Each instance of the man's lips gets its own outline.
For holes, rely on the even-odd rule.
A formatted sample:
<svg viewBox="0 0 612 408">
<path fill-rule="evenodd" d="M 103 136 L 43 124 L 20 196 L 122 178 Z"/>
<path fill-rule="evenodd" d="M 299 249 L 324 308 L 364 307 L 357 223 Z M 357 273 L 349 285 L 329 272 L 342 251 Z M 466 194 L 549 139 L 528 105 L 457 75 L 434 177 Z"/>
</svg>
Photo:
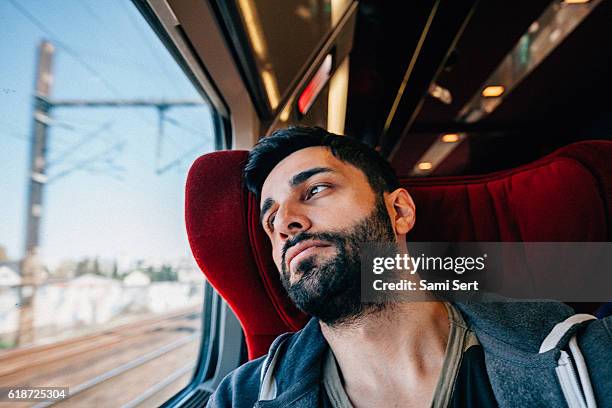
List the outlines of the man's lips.
<svg viewBox="0 0 612 408">
<path fill-rule="evenodd" d="M 291 261 L 303 252 L 311 248 L 316 247 L 328 247 L 331 245 L 322 241 L 314 240 L 309 240 L 307 241 L 303 241 L 295 245 L 288 249 L 285 255 L 285 261 L 288 268 L 291 264 Z"/>
</svg>

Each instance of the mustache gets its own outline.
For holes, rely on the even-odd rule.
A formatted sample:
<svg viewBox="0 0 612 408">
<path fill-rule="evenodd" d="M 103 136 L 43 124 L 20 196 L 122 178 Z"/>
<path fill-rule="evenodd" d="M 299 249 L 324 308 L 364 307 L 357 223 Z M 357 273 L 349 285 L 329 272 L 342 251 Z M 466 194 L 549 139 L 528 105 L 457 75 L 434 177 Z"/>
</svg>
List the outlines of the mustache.
<svg viewBox="0 0 612 408">
<path fill-rule="evenodd" d="M 328 242 L 333 245 L 337 245 L 345 243 L 345 238 L 340 233 L 324 232 L 315 233 L 304 231 L 291 238 L 286 241 L 281 251 L 282 261 L 284 265 L 286 261 L 286 254 L 289 249 L 303 241 L 310 240 L 318 240 Z"/>
</svg>

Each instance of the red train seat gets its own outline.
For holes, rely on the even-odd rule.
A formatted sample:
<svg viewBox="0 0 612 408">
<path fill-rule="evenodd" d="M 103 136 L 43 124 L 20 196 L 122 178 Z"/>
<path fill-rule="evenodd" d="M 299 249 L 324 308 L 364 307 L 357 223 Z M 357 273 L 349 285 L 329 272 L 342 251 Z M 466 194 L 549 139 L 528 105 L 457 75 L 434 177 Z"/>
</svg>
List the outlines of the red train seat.
<svg viewBox="0 0 612 408">
<path fill-rule="evenodd" d="M 412 179 L 400 180 L 414 198 L 417 210 L 417 223 L 407 239 L 415 241 L 609 241 L 612 233 L 612 142 L 588 141 L 567 146 L 535 162 L 510 170 L 479 176 Z M 250 359 L 263 355 L 274 338 L 283 332 L 299 330 L 309 318 L 293 305 L 285 294 L 272 261 L 270 244 L 259 223 L 259 202 L 242 186 L 241 174 L 247 151 L 220 151 L 201 156 L 190 168 L 186 186 L 186 224 L 189 241 L 195 259 L 209 281 L 225 299 L 238 317 L 244 330 Z"/>
</svg>

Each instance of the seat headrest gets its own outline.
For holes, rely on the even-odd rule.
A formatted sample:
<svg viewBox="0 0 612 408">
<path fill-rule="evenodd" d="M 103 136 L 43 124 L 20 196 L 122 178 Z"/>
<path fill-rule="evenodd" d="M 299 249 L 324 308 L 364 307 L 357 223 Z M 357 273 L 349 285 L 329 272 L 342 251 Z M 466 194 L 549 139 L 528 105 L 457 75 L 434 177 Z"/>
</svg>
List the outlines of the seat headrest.
<svg viewBox="0 0 612 408">
<path fill-rule="evenodd" d="M 416 225 L 407 238 L 413 241 L 608 241 L 610 237 L 612 212 L 612 159 L 612 142 L 590 141 L 567 146 L 533 163 L 514 169 L 481 176 L 470 176 L 400 180 L 401 185 L 409 190 L 416 204 Z M 271 254 L 271 247 L 259 221 L 259 202 L 242 186 L 242 171 L 248 151 L 221 151 L 204 155 L 196 160 L 189 171 L 186 187 L 186 224 L 189 241 L 195 259 L 209 281 L 233 309 L 244 329 L 250 359 L 265 354 L 272 340 L 283 332 L 299 330 L 309 318 L 292 304 L 281 285 Z"/>
</svg>

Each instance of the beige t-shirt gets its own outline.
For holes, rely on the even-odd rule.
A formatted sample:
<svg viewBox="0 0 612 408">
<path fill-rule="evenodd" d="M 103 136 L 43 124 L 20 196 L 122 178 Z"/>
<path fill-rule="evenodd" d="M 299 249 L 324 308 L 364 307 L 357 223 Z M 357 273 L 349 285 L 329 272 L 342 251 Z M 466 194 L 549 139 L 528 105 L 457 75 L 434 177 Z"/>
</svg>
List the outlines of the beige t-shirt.
<svg viewBox="0 0 612 408">
<path fill-rule="evenodd" d="M 469 330 L 463 318 L 453 305 L 449 303 L 444 303 L 447 310 L 450 324 L 449 336 L 446 348 L 442 370 L 435 390 L 431 407 L 436 408 L 448 407 L 450 403 L 456 378 L 458 373 L 464 351 L 470 347 L 479 344 L 477 339 L 473 331 Z M 323 373 L 323 384 L 332 407 L 337 408 L 354 408 L 353 407 L 344 389 L 342 378 L 334 355 L 330 347 L 324 362 Z"/>
</svg>

